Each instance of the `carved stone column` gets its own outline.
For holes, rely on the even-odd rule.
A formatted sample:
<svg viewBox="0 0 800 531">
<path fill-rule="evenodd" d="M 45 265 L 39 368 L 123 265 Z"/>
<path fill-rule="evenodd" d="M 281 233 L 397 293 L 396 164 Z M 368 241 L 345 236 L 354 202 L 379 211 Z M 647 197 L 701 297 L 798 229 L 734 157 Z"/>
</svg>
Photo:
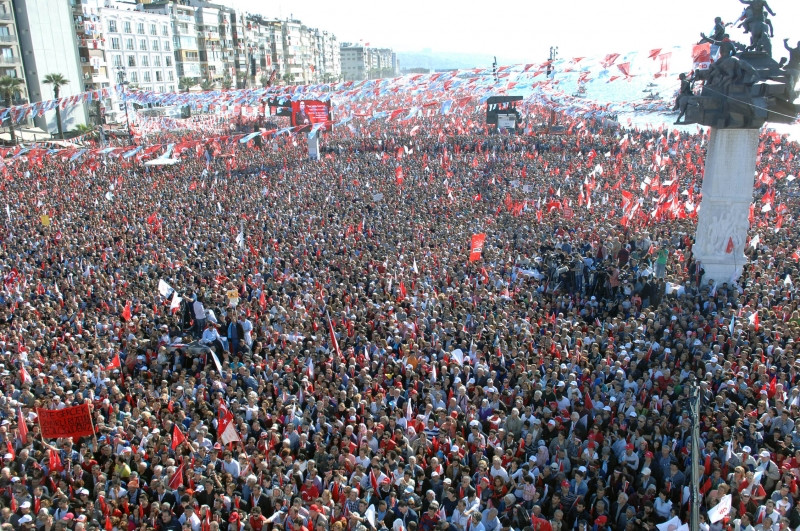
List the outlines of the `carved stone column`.
<svg viewBox="0 0 800 531">
<path fill-rule="evenodd" d="M 719 283 L 728 282 L 739 276 L 746 261 L 744 253 L 749 227 L 749 208 L 752 201 L 757 151 L 759 140 L 759 129 L 722 129 L 712 128 L 708 145 L 702 191 L 702 200 L 698 216 L 698 223 L 693 254 L 701 263 L 705 271 L 704 280 L 712 279 Z M 730 240 L 733 244 L 733 252 L 726 252 Z"/>
</svg>

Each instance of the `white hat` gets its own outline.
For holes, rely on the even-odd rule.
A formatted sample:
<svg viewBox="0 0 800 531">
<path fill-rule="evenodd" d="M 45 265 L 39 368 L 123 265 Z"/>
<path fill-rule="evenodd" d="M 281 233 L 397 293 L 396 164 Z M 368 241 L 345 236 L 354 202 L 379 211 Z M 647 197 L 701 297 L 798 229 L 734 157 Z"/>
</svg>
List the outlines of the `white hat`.
<svg viewBox="0 0 800 531">
<path fill-rule="evenodd" d="M 748 455 L 751 451 L 751 448 L 748 446 L 744 446 L 742 449 L 743 453 L 748 453 Z"/>
<path fill-rule="evenodd" d="M 651 471 L 649 467 L 643 467 L 641 471 L 641 474 L 644 475 L 650 475 L 651 473 Z"/>
<path fill-rule="evenodd" d="M 760 457 L 764 457 L 769 458 L 770 456 L 770 452 L 767 450 L 762 450 L 759 454 Z"/>
<path fill-rule="evenodd" d="M 24 524 L 29 523 L 33 521 L 33 518 L 30 516 L 32 515 L 25 515 L 20 518 L 19 517 L 18 523 L 20 524 Z"/>
</svg>

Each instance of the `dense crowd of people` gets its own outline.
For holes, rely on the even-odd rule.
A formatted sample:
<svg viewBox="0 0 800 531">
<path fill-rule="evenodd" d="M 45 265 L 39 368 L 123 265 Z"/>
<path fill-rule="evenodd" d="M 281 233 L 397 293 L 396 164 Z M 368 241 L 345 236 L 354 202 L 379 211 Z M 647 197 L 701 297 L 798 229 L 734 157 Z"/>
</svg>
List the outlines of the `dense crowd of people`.
<svg viewBox="0 0 800 531">
<path fill-rule="evenodd" d="M 413 128 L 366 121 L 325 134 L 321 160 L 307 160 L 304 137 L 284 135 L 246 144 L 208 143 L 209 156 L 178 147 L 179 165 L 158 167 L 112 155 L 7 159 L 0 186 L 8 203 L 0 256 L 4 284 L 0 296 L 0 444 L 7 445 L 0 472 L 0 529 L 58 530 L 459 531 L 643 530 L 688 519 L 691 473 L 689 388 L 699 386 L 702 401 L 700 486 L 703 530 L 800 529 L 800 446 L 797 342 L 800 334 L 796 294 L 798 144 L 766 132 L 761 145 L 747 265 L 739 278 L 709 284 L 691 252 L 702 178 L 705 134 L 628 130 L 577 120 L 561 134 L 485 135 L 478 113 L 420 117 Z M 95 437 L 42 439 L 36 411 L 85 404 L 91 407 Z M 729 516 L 711 524 L 706 514 L 727 493 L 734 498 Z M 469 261 L 471 236 L 487 235 L 480 260 Z M 230 410 L 237 441 L 223 440 L 221 418 Z M 201 354 L 190 354 L 185 345 L 194 341 Z"/>
</svg>

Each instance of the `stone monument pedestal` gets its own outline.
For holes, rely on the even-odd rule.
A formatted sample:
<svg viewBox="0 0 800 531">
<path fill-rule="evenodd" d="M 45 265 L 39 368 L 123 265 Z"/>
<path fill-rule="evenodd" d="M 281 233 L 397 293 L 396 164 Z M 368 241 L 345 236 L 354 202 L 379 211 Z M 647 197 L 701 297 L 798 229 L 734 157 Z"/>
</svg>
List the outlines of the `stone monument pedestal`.
<svg viewBox="0 0 800 531">
<path fill-rule="evenodd" d="M 728 282 L 739 277 L 746 262 L 744 253 L 749 229 L 749 209 L 752 202 L 756 161 L 760 129 L 722 129 L 712 128 L 708 145 L 702 191 L 702 201 L 700 207 L 693 254 L 705 270 L 704 281 L 711 279 L 719 283 Z"/>
<path fill-rule="evenodd" d="M 308 155 L 310 160 L 319 160 L 320 156 L 319 147 L 319 133 L 309 133 L 307 137 L 308 145 Z"/>
</svg>

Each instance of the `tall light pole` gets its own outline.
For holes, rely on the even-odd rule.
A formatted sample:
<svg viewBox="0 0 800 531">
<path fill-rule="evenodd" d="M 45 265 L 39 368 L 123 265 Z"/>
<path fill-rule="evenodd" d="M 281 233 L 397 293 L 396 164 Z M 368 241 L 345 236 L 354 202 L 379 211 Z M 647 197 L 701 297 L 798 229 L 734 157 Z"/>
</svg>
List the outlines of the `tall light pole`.
<svg viewBox="0 0 800 531">
<path fill-rule="evenodd" d="M 551 46 L 549 53 L 549 59 L 546 73 L 548 77 L 552 73 L 553 69 L 552 63 L 556 60 L 558 53 L 558 46 Z"/>
<path fill-rule="evenodd" d="M 693 379 L 691 383 L 690 393 L 690 413 L 692 425 L 691 440 L 691 473 L 692 479 L 691 490 L 692 502 L 690 527 L 691 531 L 699 531 L 699 525 L 700 502 L 699 487 L 700 438 L 699 434 L 701 395 L 699 386 L 697 380 Z"/>
<path fill-rule="evenodd" d="M 122 89 L 122 95 L 121 99 L 125 110 L 126 126 L 129 137 L 131 143 L 135 143 L 133 137 L 130 124 L 128 112 L 128 106 L 127 102 L 125 98 L 126 87 L 129 83 L 126 79 L 126 75 L 125 70 L 123 66 L 117 67 L 118 82 Z"/>
</svg>

